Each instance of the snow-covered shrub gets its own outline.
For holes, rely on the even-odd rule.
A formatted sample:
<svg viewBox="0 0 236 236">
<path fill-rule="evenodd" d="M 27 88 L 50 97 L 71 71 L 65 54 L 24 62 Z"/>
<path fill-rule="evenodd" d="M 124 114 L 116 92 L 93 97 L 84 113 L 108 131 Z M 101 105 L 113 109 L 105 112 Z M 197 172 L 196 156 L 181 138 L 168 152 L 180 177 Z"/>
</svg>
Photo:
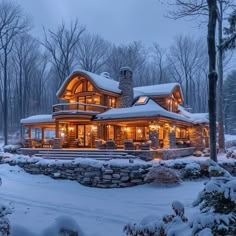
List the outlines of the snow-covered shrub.
<svg viewBox="0 0 236 236">
<path fill-rule="evenodd" d="M 10 223 L 7 217 L 5 217 L 9 214 L 11 214 L 11 209 L 8 207 L 2 204 L 0 204 L 0 236 L 6 236 L 10 235 Z"/>
<path fill-rule="evenodd" d="M 7 215 L 12 213 L 11 209 L 3 204 L 0 203 L 0 236 L 6 236 L 10 235 L 10 223 L 7 217 L 6 217 Z M 2 181 L 0 177 L 0 186 L 2 183 Z"/>
<path fill-rule="evenodd" d="M 209 176 L 212 177 L 221 177 L 219 176 L 229 177 L 231 176 L 229 172 L 223 168 L 221 167 L 215 162 L 211 160 L 207 160 L 208 165 L 209 163 L 208 173 L 209 171 Z"/>
<path fill-rule="evenodd" d="M 149 183 L 152 182 L 154 182 L 160 184 L 180 184 L 182 181 L 180 177 L 177 173 L 177 172 L 170 168 L 169 168 L 162 166 L 153 166 L 149 171 L 146 177 L 145 176 L 145 181 Z"/>
<path fill-rule="evenodd" d="M 228 151 L 226 154 L 226 158 L 229 158 L 236 159 L 236 153 L 233 151 Z"/>
<path fill-rule="evenodd" d="M 193 155 L 193 156 L 200 157 L 202 156 L 202 152 L 198 150 L 194 152 Z"/>
<path fill-rule="evenodd" d="M 204 189 L 200 192 L 198 198 L 193 204 L 200 207 L 201 213 L 198 218 L 195 216 L 191 224 L 193 231 L 193 235 L 199 235 L 203 233 L 206 229 L 211 230 L 212 235 L 216 236 L 221 235 L 225 235 L 232 236 L 236 235 L 236 178 L 229 176 L 224 177 L 214 177 L 205 185 Z"/>
<path fill-rule="evenodd" d="M 85 236 L 85 235 L 80 228 L 76 221 L 72 218 L 68 216 L 62 216 L 57 218 L 56 218 L 54 223 L 49 227 L 43 231 L 42 236 L 81 236 Z"/>
<path fill-rule="evenodd" d="M 3 150 L 4 152 L 13 153 L 17 153 L 21 147 L 21 145 L 19 144 L 15 144 L 13 145 L 12 143 L 11 145 L 7 145 L 3 146 Z"/>
<path fill-rule="evenodd" d="M 201 168 L 199 164 L 194 162 L 190 163 L 188 163 L 185 167 L 183 171 L 183 174 L 184 178 L 191 178 L 189 179 L 199 178 L 201 175 Z"/>
<path fill-rule="evenodd" d="M 174 213 L 170 215 L 163 216 L 163 218 L 150 216 L 143 219 L 139 224 L 133 223 L 132 223 L 125 225 L 124 229 L 123 229 L 127 236 L 133 236 L 178 236 L 189 235 L 190 229 L 190 228 L 187 223 L 188 219 L 184 216 L 184 207 L 181 202 L 175 201 L 172 204 L 172 206 Z"/>
</svg>

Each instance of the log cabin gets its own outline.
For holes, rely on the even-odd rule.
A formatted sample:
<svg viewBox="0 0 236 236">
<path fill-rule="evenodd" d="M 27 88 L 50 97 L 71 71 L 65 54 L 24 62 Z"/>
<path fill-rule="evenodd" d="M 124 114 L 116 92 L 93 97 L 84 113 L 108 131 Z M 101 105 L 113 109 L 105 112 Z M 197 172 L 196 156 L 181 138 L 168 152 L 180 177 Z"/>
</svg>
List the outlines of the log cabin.
<svg viewBox="0 0 236 236">
<path fill-rule="evenodd" d="M 26 135 L 27 145 L 37 147 L 45 147 L 52 146 L 55 148 L 125 148 L 125 142 L 131 143 L 133 148 L 137 149 L 146 147 L 151 149 L 185 147 L 193 146 L 200 150 L 209 146 L 209 122 L 207 113 L 192 113 L 185 110 L 181 105 L 184 101 L 181 86 L 177 83 L 170 83 L 136 87 L 133 86 L 133 75 L 132 70 L 128 67 L 123 67 L 120 71 L 120 76 L 119 81 L 115 81 L 105 72 L 100 75 L 82 70 L 76 70 L 67 77 L 56 94 L 58 98 L 61 102 L 52 106 L 52 115 L 39 115 L 26 118 L 21 120 L 22 124 L 27 131 Z M 41 140 L 37 143 L 35 140 Z"/>
</svg>

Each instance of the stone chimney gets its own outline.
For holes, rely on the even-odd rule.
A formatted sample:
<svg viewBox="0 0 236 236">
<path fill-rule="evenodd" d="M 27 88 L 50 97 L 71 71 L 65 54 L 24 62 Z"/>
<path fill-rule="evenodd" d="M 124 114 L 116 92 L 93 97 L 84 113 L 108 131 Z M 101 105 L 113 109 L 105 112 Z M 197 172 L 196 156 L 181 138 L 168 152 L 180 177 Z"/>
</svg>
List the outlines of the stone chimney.
<svg viewBox="0 0 236 236">
<path fill-rule="evenodd" d="M 127 107 L 131 107 L 133 100 L 134 95 L 133 94 L 133 76 L 132 70 L 128 67 L 122 67 L 120 70 L 119 88 L 122 91 L 121 94 L 120 98 L 118 100 L 118 107 L 122 108 Z"/>
</svg>

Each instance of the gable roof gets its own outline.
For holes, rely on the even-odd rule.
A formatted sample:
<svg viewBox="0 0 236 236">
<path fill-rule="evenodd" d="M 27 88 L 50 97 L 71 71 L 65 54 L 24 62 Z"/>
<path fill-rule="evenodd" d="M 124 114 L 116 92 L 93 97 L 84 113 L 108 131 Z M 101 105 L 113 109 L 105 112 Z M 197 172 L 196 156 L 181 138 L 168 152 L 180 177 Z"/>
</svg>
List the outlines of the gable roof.
<svg viewBox="0 0 236 236">
<path fill-rule="evenodd" d="M 180 94 L 182 97 L 183 98 L 182 90 L 180 84 L 178 83 L 166 83 L 164 84 L 151 85 L 147 86 L 134 87 L 134 97 L 137 97 L 141 95 L 152 96 L 158 96 L 167 95 L 171 94 L 177 87 L 180 91 Z"/>
<path fill-rule="evenodd" d="M 100 75 L 90 72 L 80 69 L 72 72 L 65 80 L 59 89 L 56 95 L 58 96 L 56 97 L 61 97 L 66 90 L 66 88 L 72 80 L 79 76 L 83 76 L 89 80 L 96 86 L 101 89 L 104 90 L 115 93 L 120 94 L 121 92 L 122 91 L 118 88 L 120 83 L 112 79 L 107 78 L 102 75 Z"/>
<path fill-rule="evenodd" d="M 79 76 L 82 76 L 86 78 L 91 81 L 94 85 L 103 90 L 114 93 L 119 94 L 121 94 L 121 90 L 119 88 L 119 82 L 112 79 L 107 78 L 102 75 L 100 75 L 80 69 L 78 69 L 71 73 L 65 80 L 59 89 L 57 93 L 57 97 L 62 97 L 62 96 L 65 92 L 67 87 L 70 83 L 73 80 Z M 183 99 L 182 89 L 179 83 L 164 83 L 166 84 L 162 84 L 145 86 L 134 87 L 134 98 L 135 98 L 142 95 L 151 96 L 155 96 L 168 95 L 172 93 L 176 88 L 178 88 L 180 92 L 180 97 L 181 95 Z"/>
</svg>

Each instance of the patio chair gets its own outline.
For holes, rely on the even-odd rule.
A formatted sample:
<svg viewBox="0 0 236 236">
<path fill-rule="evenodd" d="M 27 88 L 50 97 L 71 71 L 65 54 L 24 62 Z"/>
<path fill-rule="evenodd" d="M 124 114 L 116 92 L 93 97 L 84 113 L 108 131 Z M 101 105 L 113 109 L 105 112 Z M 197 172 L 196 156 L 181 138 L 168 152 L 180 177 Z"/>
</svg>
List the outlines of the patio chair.
<svg viewBox="0 0 236 236">
<path fill-rule="evenodd" d="M 106 141 L 106 149 L 116 149 L 116 145 L 114 140 L 110 140 Z"/>
<path fill-rule="evenodd" d="M 134 150 L 135 148 L 135 144 L 134 146 L 133 140 L 124 140 L 124 149 L 127 150 Z"/>
<path fill-rule="evenodd" d="M 140 149 L 143 150 L 150 150 L 150 148 L 151 144 L 148 142 L 144 143 L 143 142 L 140 146 Z"/>
<path fill-rule="evenodd" d="M 95 145 L 97 149 L 106 149 L 106 142 L 104 140 L 100 139 L 96 140 L 95 141 Z"/>
</svg>

